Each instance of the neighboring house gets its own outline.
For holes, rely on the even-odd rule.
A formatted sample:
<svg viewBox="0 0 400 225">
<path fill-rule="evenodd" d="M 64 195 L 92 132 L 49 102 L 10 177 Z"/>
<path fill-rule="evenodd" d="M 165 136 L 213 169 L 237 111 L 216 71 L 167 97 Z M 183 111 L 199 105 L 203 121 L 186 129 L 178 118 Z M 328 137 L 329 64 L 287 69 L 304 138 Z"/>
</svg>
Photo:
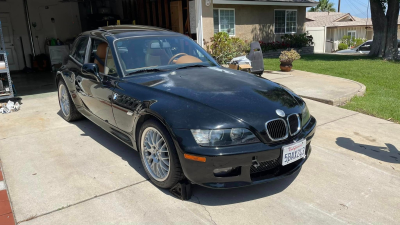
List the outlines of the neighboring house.
<svg viewBox="0 0 400 225">
<path fill-rule="evenodd" d="M 285 34 L 301 33 L 305 33 L 306 8 L 318 5 L 314 0 L 245 0 L 241 1 L 235 0 L 203 0 L 202 8 L 203 39 L 207 41 L 216 33 L 222 31 L 228 32 L 232 36 L 238 37 L 245 40 L 252 41 L 257 41 L 262 40 L 266 42 L 277 41 L 281 41 L 280 37 Z"/>
<path fill-rule="evenodd" d="M 306 29 L 314 38 L 315 48 L 315 52 L 330 52 L 338 50 L 338 46 L 342 37 L 348 35 L 357 38 L 362 38 L 368 40 L 373 39 L 373 30 L 372 23 L 371 19 L 365 19 L 352 16 L 350 13 L 328 12 L 307 12 L 305 26 L 306 24 Z M 400 39 L 400 24 L 399 29 L 398 36 Z M 400 16 L 399 18 L 399 25 L 400 23 Z"/>
</svg>

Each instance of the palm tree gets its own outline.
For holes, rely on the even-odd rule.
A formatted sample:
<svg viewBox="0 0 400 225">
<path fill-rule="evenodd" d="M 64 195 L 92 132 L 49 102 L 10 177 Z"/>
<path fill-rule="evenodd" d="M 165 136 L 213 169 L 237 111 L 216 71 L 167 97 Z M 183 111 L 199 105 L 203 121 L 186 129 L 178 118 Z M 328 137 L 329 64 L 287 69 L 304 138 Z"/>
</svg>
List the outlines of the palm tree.
<svg viewBox="0 0 400 225">
<path fill-rule="evenodd" d="M 336 12 L 336 9 L 334 7 L 334 3 L 329 2 L 329 0 L 319 0 L 319 2 L 317 6 L 309 9 L 309 12 Z"/>
</svg>

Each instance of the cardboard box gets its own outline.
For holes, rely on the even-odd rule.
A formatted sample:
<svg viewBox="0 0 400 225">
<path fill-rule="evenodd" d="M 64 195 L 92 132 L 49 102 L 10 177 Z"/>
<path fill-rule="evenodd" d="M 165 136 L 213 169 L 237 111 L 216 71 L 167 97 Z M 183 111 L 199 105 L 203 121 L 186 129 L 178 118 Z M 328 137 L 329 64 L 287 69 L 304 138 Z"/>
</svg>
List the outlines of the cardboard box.
<svg viewBox="0 0 400 225">
<path fill-rule="evenodd" d="M 235 64 L 229 64 L 229 68 L 231 69 L 238 70 L 250 70 L 252 67 L 248 64 L 243 64 L 239 65 Z"/>
<path fill-rule="evenodd" d="M 239 65 L 239 70 L 242 70 L 247 69 L 245 70 L 250 69 L 253 68 L 248 64 L 241 64 L 243 65 Z"/>
<path fill-rule="evenodd" d="M 236 64 L 229 64 L 229 68 L 232 69 L 237 70 L 238 69 L 238 65 Z"/>
</svg>

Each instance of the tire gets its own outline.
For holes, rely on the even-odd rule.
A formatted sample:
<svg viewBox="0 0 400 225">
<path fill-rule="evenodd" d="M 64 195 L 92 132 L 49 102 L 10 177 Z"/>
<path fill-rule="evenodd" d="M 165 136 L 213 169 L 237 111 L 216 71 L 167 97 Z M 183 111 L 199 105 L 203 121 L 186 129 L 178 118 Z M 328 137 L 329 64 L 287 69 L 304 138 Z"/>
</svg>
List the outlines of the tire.
<svg viewBox="0 0 400 225">
<path fill-rule="evenodd" d="M 73 101 L 72 100 L 67 87 L 65 83 L 61 78 L 58 84 L 58 98 L 61 112 L 61 116 L 67 121 L 70 122 L 81 119 L 83 117 L 77 109 Z"/>
<path fill-rule="evenodd" d="M 157 186 L 161 188 L 171 188 L 177 184 L 183 177 L 183 174 L 175 146 L 169 133 L 163 125 L 158 121 L 154 119 L 151 119 L 144 122 L 140 130 L 138 142 L 140 157 L 144 168 L 151 181 Z M 147 139 L 150 137 L 155 137 L 155 139 Z M 164 169 L 168 166 L 168 172 Z M 168 162 L 169 166 L 165 163 Z M 161 147 L 165 145 L 165 148 Z"/>
</svg>

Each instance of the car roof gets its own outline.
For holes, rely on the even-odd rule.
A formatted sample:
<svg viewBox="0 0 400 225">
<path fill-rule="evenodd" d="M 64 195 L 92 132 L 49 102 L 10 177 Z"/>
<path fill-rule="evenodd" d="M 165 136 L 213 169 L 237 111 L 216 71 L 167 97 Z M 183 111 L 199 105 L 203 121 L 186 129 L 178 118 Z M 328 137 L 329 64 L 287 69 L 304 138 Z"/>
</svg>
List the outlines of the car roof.
<svg viewBox="0 0 400 225">
<path fill-rule="evenodd" d="M 111 36 L 117 39 L 128 37 L 132 37 L 152 35 L 176 35 L 183 36 L 182 34 L 165 29 L 157 27 L 137 25 L 115 25 L 111 26 L 107 26 L 98 28 L 100 29 L 83 32 L 81 35 L 95 36 L 100 38 L 104 38 L 104 40 L 106 36 Z"/>
</svg>

